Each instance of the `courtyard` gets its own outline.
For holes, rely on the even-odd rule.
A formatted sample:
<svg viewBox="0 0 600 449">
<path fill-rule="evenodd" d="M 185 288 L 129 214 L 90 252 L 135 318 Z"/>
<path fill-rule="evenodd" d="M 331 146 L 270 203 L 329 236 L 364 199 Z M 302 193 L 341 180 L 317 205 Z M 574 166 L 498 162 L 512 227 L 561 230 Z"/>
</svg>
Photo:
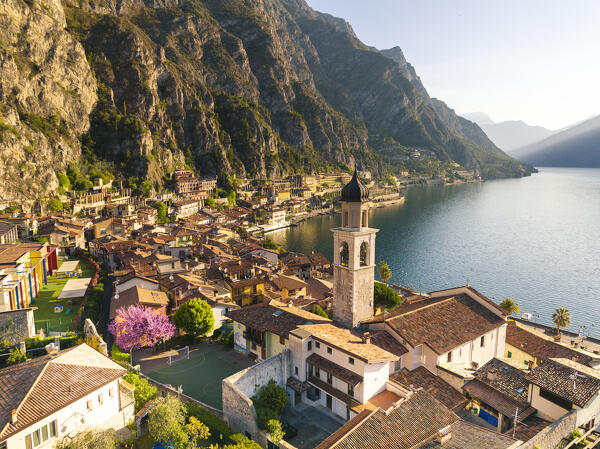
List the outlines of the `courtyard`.
<svg viewBox="0 0 600 449">
<path fill-rule="evenodd" d="M 297 434 L 291 438 L 285 437 L 286 441 L 294 446 L 298 449 L 311 449 L 315 447 L 346 423 L 340 418 L 335 416 L 328 410 L 322 407 L 314 407 L 301 403 L 293 407 L 286 407 L 282 416 L 282 422 L 295 428 Z"/>
<path fill-rule="evenodd" d="M 225 378 L 254 364 L 247 356 L 237 353 L 221 344 L 201 343 L 190 348 L 189 358 L 168 365 L 169 354 L 175 351 L 167 351 L 157 354 L 149 350 L 134 352 L 135 363 L 139 364 L 143 373 L 154 380 L 164 384 L 169 384 L 176 388 L 181 386 L 183 393 L 222 411 L 222 390 L 221 381 Z"/>
<path fill-rule="evenodd" d="M 64 273 L 55 273 L 48 277 L 48 284 L 42 286 L 34 303 L 33 306 L 38 308 L 34 313 L 36 330 L 42 329 L 47 333 L 52 331 L 59 332 L 65 332 L 71 330 L 71 324 L 76 313 L 80 306 L 85 289 L 79 291 L 80 296 L 64 298 L 60 296 L 69 281 L 75 281 L 75 283 L 82 283 L 83 279 L 88 278 L 87 283 L 94 274 L 94 268 L 84 260 L 79 260 L 79 266 L 81 273 L 73 277 L 69 277 Z M 64 259 L 59 261 L 59 270 L 63 263 L 74 262 L 78 259 Z M 62 312 L 55 312 L 55 306 L 62 306 Z"/>
</svg>

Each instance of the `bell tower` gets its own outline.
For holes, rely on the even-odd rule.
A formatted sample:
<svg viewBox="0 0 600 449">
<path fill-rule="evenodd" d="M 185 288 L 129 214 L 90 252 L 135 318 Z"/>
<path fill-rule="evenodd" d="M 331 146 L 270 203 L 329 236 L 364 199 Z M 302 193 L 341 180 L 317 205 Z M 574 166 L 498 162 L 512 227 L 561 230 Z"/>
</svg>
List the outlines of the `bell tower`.
<svg viewBox="0 0 600 449">
<path fill-rule="evenodd" d="M 375 257 L 375 238 L 378 230 L 368 227 L 369 191 L 361 182 L 355 169 L 352 179 L 342 190 L 341 194 L 342 214 L 342 227 L 332 229 L 334 242 L 333 319 L 350 328 L 355 328 L 360 322 L 373 317 L 373 300 Z"/>
</svg>

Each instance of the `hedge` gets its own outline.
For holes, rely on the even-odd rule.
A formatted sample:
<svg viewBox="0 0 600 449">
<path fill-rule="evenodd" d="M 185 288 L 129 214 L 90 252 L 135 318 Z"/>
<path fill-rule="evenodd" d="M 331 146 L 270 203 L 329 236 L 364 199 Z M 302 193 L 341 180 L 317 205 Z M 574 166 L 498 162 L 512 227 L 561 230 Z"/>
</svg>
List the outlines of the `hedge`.
<svg viewBox="0 0 600 449">
<path fill-rule="evenodd" d="M 193 416 L 210 428 L 211 436 L 216 437 L 223 434 L 223 437 L 227 438 L 236 433 L 227 423 L 211 412 L 195 403 L 191 402 L 187 402 L 186 405 L 188 416 Z"/>
</svg>

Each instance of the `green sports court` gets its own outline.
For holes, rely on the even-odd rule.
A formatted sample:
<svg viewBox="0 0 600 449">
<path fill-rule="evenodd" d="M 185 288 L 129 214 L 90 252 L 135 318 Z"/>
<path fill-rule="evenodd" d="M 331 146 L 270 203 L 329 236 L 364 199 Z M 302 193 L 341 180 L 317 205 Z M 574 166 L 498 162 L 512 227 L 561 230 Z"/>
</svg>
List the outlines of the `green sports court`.
<svg viewBox="0 0 600 449">
<path fill-rule="evenodd" d="M 176 362 L 169 366 L 167 362 L 168 358 L 168 352 L 161 356 L 139 361 L 143 373 L 149 377 L 163 384 L 169 384 L 175 388 L 182 385 L 183 393 L 220 410 L 222 406 L 222 393 L 221 380 L 253 364 L 246 356 L 236 353 L 220 344 L 203 344 L 198 346 L 190 348 L 189 358 Z"/>
</svg>

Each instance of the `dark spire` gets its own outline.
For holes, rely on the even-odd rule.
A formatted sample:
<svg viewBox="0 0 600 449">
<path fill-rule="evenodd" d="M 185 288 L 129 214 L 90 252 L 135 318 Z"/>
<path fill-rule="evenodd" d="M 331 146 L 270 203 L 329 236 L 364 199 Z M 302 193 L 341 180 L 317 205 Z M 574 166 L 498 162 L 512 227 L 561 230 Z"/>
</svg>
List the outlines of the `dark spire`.
<svg viewBox="0 0 600 449">
<path fill-rule="evenodd" d="M 366 186 L 364 186 L 360 180 L 359 181 L 356 165 L 353 176 L 349 183 L 342 189 L 341 194 L 341 201 L 348 202 L 361 202 L 368 201 L 369 195 L 369 191 Z"/>
</svg>

